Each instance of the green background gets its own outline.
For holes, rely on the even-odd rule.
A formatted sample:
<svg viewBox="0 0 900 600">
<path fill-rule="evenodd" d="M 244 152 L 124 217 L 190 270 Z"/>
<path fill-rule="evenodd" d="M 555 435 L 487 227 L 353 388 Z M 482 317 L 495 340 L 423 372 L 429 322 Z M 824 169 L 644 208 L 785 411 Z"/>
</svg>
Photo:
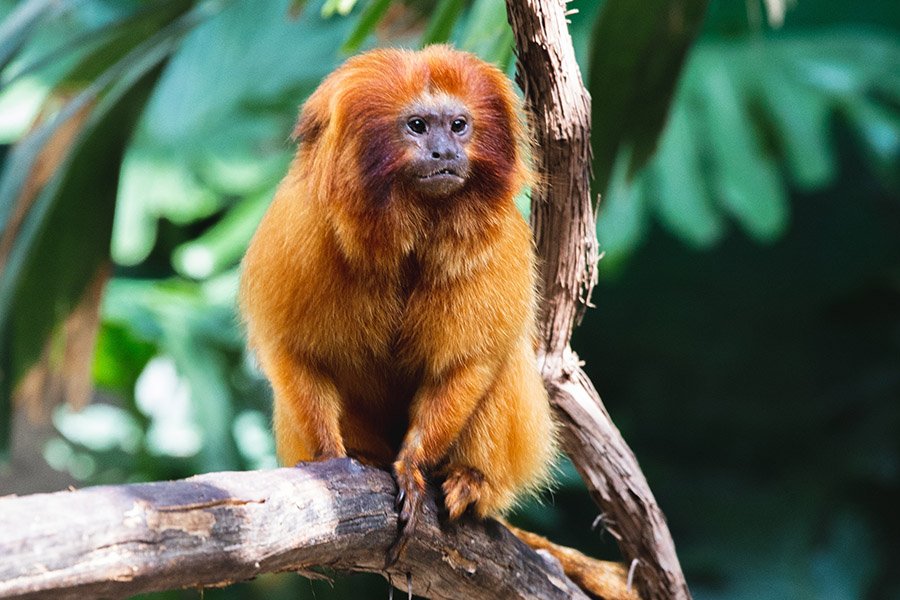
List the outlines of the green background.
<svg viewBox="0 0 900 600">
<path fill-rule="evenodd" d="M 574 344 L 614 420 L 633 449 L 668 520 L 691 590 L 697 599 L 899 599 L 900 406 L 900 9 L 895 0 L 799 0 L 788 4 L 783 26 L 761 1 L 574 0 L 571 29 L 582 74 L 594 100 L 594 170 L 600 202 L 601 280 Z M 13 208 L 42 141 L 83 101 L 93 108 L 69 155 L 31 207 L 0 271 L 0 432 L 7 459 L 0 471 L 0 495 L 87 485 L 178 478 L 203 471 L 274 467 L 267 385 L 246 353 L 234 305 L 238 261 L 294 150 L 288 139 L 300 102 L 349 53 L 375 46 L 449 41 L 513 72 L 515 63 L 503 3 L 496 0 L 274 2 L 93 0 L 74 3 L 0 0 L 0 239 L 9 234 Z M 76 303 L 97 266 L 112 258 L 113 273 L 102 302 L 102 323 L 93 364 L 95 401 L 81 412 L 48 408 L 49 425 L 31 425 L 11 403 L 11 389 L 49 344 L 62 344 L 60 323 Z M 512 520 L 597 556 L 618 557 L 610 536 L 590 529 L 598 512 L 569 464 L 561 461 L 557 488 L 520 508 Z M 388 585 L 380 578 L 338 575 L 332 585 L 285 574 L 203 593 L 205 598 L 385 598 Z M 34 116 L 49 98 L 61 106 L 33 130 Z M 199 598 L 198 590 L 158 594 L 153 598 Z"/>
</svg>

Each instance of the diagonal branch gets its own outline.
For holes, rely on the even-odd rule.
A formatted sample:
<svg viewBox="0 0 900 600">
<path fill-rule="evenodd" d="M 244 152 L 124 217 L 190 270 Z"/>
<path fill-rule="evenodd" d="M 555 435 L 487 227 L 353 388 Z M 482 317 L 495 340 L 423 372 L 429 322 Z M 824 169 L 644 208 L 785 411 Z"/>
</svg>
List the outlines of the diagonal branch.
<svg viewBox="0 0 900 600">
<path fill-rule="evenodd" d="M 565 0 L 507 0 L 507 11 L 515 36 L 518 55 L 518 81 L 523 90 L 535 140 L 537 165 L 542 181 L 532 196 L 532 220 L 538 252 L 542 260 L 542 290 L 545 302 L 542 318 L 542 373 L 563 428 L 565 446 L 597 504 L 601 507 L 625 557 L 636 566 L 635 582 L 643 599 L 690 599 L 668 527 L 635 457 L 611 419 L 570 346 L 571 334 L 586 308 L 597 277 L 598 246 L 590 190 L 590 98 L 583 85 L 565 19 Z"/>
<path fill-rule="evenodd" d="M 587 599 L 583 592 L 561 573 L 559 565 L 536 554 L 496 521 L 439 524 L 434 502 L 429 499 L 424 517 L 402 560 L 386 572 L 383 568 L 386 552 L 397 535 L 396 486 L 388 473 L 344 459 L 268 471 L 211 473 L 180 481 L 97 487 L 79 491 L 0 498 L 0 598 L 63 599 L 122 597 L 149 591 L 224 585 L 269 572 L 296 571 L 314 577 L 313 568 L 323 566 L 338 570 L 376 572 L 390 578 L 397 587 L 406 588 L 406 573 L 414 573 L 411 582 L 414 593 L 436 599 Z"/>
</svg>

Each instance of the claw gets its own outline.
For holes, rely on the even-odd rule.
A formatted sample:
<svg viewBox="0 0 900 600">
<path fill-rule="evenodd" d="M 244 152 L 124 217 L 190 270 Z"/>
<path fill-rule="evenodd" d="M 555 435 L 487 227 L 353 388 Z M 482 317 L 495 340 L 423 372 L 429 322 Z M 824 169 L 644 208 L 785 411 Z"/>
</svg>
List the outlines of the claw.
<svg viewBox="0 0 900 600">
<path fill-rule="evenodd" d="M 394 566 L 407 547 L 409 542 L 413 535 L 418 522 L 418 515 L 420 510 L 422 499 L 422 494 L 416 492 L 413 496 L 408 496 L 400 513 L 400 530 L 397 538 L 388 553 L 386 561 L 386 569 Z"/>
<path fill-rule="evenodd" d="M 389 550 L 386 559 L 386 568 L 390 568 L 399 560 L 415 530 L 425 495 L 425 482 L 421 470 L 414 464 L 402 460 L 395 463 L 395 477 L 398 487 L 398 492 L 395 504 L 399 512 L 398 519 L 400 531 L 396 540 Z"/>
</svg>

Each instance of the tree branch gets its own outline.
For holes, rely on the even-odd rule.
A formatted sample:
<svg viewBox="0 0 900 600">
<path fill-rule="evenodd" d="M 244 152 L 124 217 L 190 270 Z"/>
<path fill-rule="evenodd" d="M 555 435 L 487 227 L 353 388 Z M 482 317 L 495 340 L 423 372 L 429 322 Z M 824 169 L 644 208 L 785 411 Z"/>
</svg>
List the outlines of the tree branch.
<svg viewBox="0 0 900 600">
<path fill-rule="evenodd" d="M 213 473 L 175 482 L 104 487 L 0 500 L 0 598 L 53 598 L 116 597 L 155 590 L 228 584 L 267 572 L 300 571 L 310 576 L 314 566 L 381 573 L 404 587 L 407 573 L 416 573 L 411 583 L 416 594 L 439 598 L 587 598 L 554 564 L 538 556 L 496 522 L 440 525 L 432 500 L 404 558 L 387 572 L 383 568 L 384 557 L 397 532 L 394 483 L 389 474 L 345 460 L 311 464 L 299 468 L 247 473 Z M 634 456 L 618 432 L 569 345 L 572 330 L 582 316 L 596 279 L 597 248 L 595 217 L 589 192 L 590 138 L 590 100 L 582 83 L 566 27 L 564 0 L 506 0 L 518 48 L 519 78 L 533 122 L 539 171 L 546 177 L 532 197 L 532 217 L 538 251 L 543 261 L 542 373 L 565 431 L 566 448 L 603 511 L 625 557 L 639 561 L 635 581 L 643 598 L 690 598 L 667 526 Z"/>
<path fill-rule="evenodd" d="M 298 571 L 307 576 L 319 576 L 309 570 L 322 565 L 336 570 L 376 572 L 390 578 L 397 587 L 406 588 L 406 573 L 410 573 L 413 592 L 436 599 L 587 599 L 583 592 L 562 574 L 558 564 L 535 553 L 496 521 L 439 523 L 434 501 L 428 500 L 424 517 L 402 560 L 388 571 L 383 570 L 386 551 L 397 535 L 396 485 L 388 473 L 343 459 L 269 471 L 210 473 L 181 481 L 96 487 L 78 491 L 0 498 L 0 598 L 39 598 L 72 599 L 118 597 L 158 590 L 225 585 L 269 572 Z"/>
<path fill-rule="evenodd" d="M 507 0 L 507 11 L 515 36 L 518 55 L 518 78 L 532 122 L 538 171 L 544 178 L 532 194 L 532 220 L 538 252 L 542 260 L 543 311 L 541 371 L 563 427 L 565 448 L 606 518 L 606 523 L 629 562 L 637 561 L 635 583 L 644 600 L 659 599 L 689 600 L 690 596 L 664 516 L 658 506 L 635 457 L 611 419 L 597 393 L 570 347 L 571 332 L 580 320 L 597 279 L 598 246 L 590 187 L 590 98 L 583 84 L 566 24 L 564 0 Z"/>
</svg>

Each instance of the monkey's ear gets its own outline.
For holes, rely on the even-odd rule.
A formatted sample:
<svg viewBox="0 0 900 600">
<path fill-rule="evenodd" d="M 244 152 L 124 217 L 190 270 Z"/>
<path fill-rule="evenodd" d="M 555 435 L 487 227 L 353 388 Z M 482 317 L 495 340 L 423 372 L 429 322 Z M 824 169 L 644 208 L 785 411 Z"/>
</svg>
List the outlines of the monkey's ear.
<svg viewBox="0 0 900 600">
<path fill-rule="evenodd" d="M 307 144 L 311 144 L 315 142 L 327 126 L 327 115 L 323 115 L 317 111 L 312 110 L 307 105 L 301 112 L 297 123 L 292 133 L 292 140 Z"/>
<path fill-rule="evenodd" d="M 308 98 L 302 107 L 298 121 L 292 133 L 292 138 L 307 145 L 315 143 L 328 126 L 335 103 L 336 98 L 346 77 L 345 68 L 340 68 L 324 79 L 318 87 Z"/>
</svg>

